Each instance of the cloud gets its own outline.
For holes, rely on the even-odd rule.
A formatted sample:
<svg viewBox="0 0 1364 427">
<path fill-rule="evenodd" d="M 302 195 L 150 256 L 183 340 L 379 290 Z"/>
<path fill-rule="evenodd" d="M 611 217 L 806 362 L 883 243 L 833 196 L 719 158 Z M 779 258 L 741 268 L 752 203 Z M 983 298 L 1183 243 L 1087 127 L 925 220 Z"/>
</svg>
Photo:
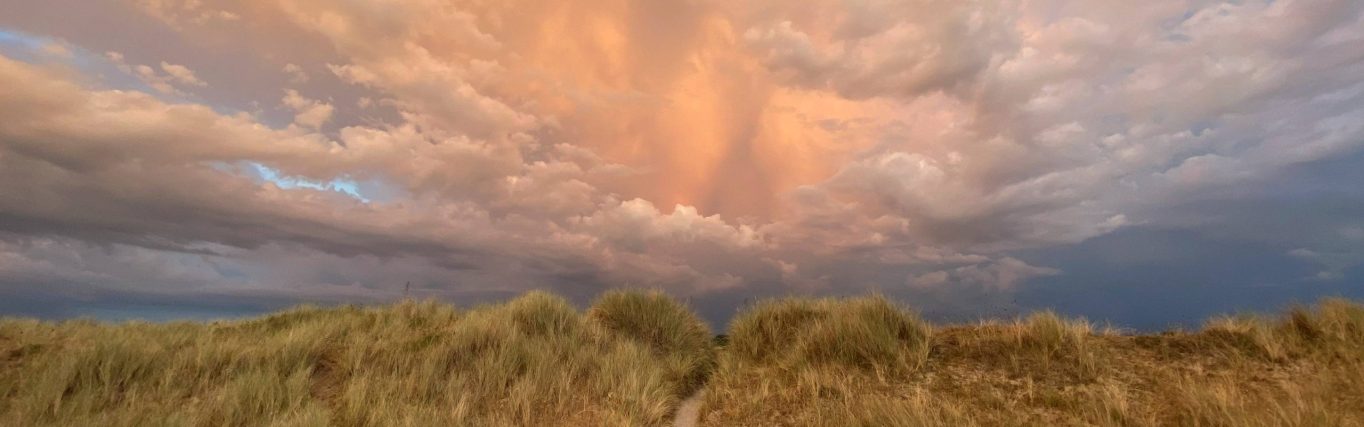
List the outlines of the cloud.
<svg viewBox="0 0 1364 427">
<path fill-rule="evenodd" d="M 730 274 L 697 270 L 683 262 L 638 254 L 611 238 L 590 234 L 617 230 L 631 222 L 651 232 L 650 243 L 683 249 L 693 242 L 736 248 L 751 243 L 753 231 L 729 226 L 715 217 L 704 218 L 688 207 L 666 216 L 642 201 L 622 204 L 580 182 L 592 173 L 564 161 L 526 163 L 516 152 L 459 139 L 434 141 L 408 127 L 386 129 L 351 127 L 340 130 L 340 142 L 298 129 L 273 130 L 244 115 L 224 116 L 200 105 L 167 103 L 137 92 L 90 90 L 61 78 L 59 73 L 0 58 L 0 80 L 30 83 L 7 93 L 0 110 L 16 119 L 0 126 L 0 177 L 0 230 L 11 236 L 29 236 L 144 249 L 158 257 L 195 254 L 237 262 L 265 263 L 261 252 L 282 248 L 293 256 L 249 275 L 255 280 L 286 279 L 295 267 L 320 275 L 300 259 L 317 257 L 336 261 L 361 257 L 389 269 L 421 264 L 430 274 L 411 270 L 396 276 L 459 277 L 460 289 L 507 289 L 506 279 L 522 276 L 525 286 L 569 280 L 594 280 L 578 286 L 601 287 L 612 278 L 686 288 L 702 281 L 713 287 L 736 281 Z M 263 163 L 284 174 L 324 182 L 342 174 L 358 174 L 388 181 L 409 191 L 412 198 L 390 203 L 366 203 L 329 191 L 253 180 L 252 169 L 235 166 L 244 162 Z M 347 268 L 346 281 L 373 283 Z M 566 196 L 576 176 L 582 199 Z M 592 219 L 582 223 L 567 214 L 578 213 Z M 578 163 L 592 158 L 569 151 Z M 332 276 L 302 275 L 310 281 Z M 195 144 L 170 144 L 187 139 Z"/>
<path fill-rule="evenodd" d="M 117 46 L 131 58 L 166 58 L 219 72 L 212 64 L 267 73 L 214 72 L 212 88 L 184 65 L 137 65 L 111 50 L 107 63 L 145 85 L 129 91 L 76 58 L 61 66 L 0 57 L 0 161 L 0 226 L 9 241 L 48 239 L 70 247 L 112 245 L 158 260 L 203 253 L 264 287 L 283 282 L 360 288 L 379 296 L 400 275 L 471 293 L 548 283 L 583 294 L 616 284 L 653 285 L 693 294 L 786 286 L 822 291 L 886 288 L 959 289 L 1004 293 L 1065 268 L 1024 262 L 1014 252 L 1073 244 L 1140 224 L 1194 223 L 1171 208 L 1204 202 L 1215 206 L 1306 164 L 1364 151 L 1364 6 L 1348 0 L 1255 2 L 1154 1 L 1137 5 L 1058 1 L 575 2 L 510 1 L 494 2 L 138 1 L 134 9 L 169 25 L 161 30 L 222 53 L 167 54 L 158 46 Z M 9 250 L 27 265 L 64 258 L 16 243 Z M 1345 252 L 1315 240 L 1277 250 L 1310 247 L 1325 253 Z M 121 278 L 142 276 L 95 266 Z"/>
<path fill-rule="evenodd" d="M 319 129 L 330 120 L 335 110 L 331 104 L 326 103 L 311 99 L 306 98 L 300 95 L 298 91 L 291 89 L 285 91 L 286 95 L 282 100 L 283 105 L 289 108 L 295 112 L 294 122 L 298 125 L 314 129 Z"/>
<path fill-rule="evenodd" d="M 996 291 L 1011 290 L 1021 283 L 1032 278 L 1057 275 L 1060 271 L 1052 268 L 1032 266 L 1023 261 L 1010 257 L 1003 258 L 983 263 L 913 275 L 909 277 L 908 282 L 911 287 L 928 289 L 945 286 L 977 286 Z"/>
<path fill-rule="evenodd" d="M 1344 279 L 1346 270 L 1357 265 L 1364 264 L 1364 253 L 1352 251 L 1322 252 L 1305 248 L 1298 248 L 1290 251 L 1286 254 L 1319 267 L 1319 271 L 1309 279 L 1321 281 L 1338 281 Z"/>
<path fill-rule="evenodd" d="M 1358 21 L 1358 7 L 1337 0 L 1322 6 L 1338 13 L 1319 13 L 1298 3 L 1234 6 L 1165 0 L 1146 8 L 1070 5 L 1052 15 L 1038 2 L 817 2 L 800 6 L 754 0 L 726 5 L 639 5 L 635 10 L 615 3 L 568 9 L 535 2 L 509 2 L 493 7 L 468 7 L 440 2 L 417 2 L 375 13 L 364 5 L 295 1 L 262 3 L 253 19 L 288 22 L 328 41 L 345 60 L 329 64 L 344 79 L 387 94 L 407 118 L 427 128 L 474 137 L 523 134 L 526 140 L 584 145 L 612 161 L 649 171 L 645 179 L 609 185 L 609 190 L 668 206 L 681 203 L 732 217 L 755 215 L 773 219 L 783 209 L 778 198 L 798 186 L 819 184 L 871 156 L 914 155 L 953 167 L 945 170 L 962 202 L 1001 209 L 1065 209 L 1057 215 L 1081 217 L 1076 230 L 1001 231 L 990 245 L 1001 247 L 1081 239 L 1106 231 L 1102 224 L 1129 209 L 1120 201 L 1095 201 L 1115 182 L 1149 188 L 1173 165 L 1194 157 L 1240 162 L 1245 171 L 1227 176 L 1242 180 L 1272 171 L 1293 156 L 1259 156 L 1257 145 L 1303 140 L 1318 141 L 1296 161 L 1308 161 L 1356 146 L 1345 141 L 1358 130 L 1339 126 L 1332 137 L 1300 126 L 1276 138 L 1258 127 L 1269 122 L 1247 118 L 1341 86 L 1309 88 L 1283 74 L 1297 68 L 1324 81 L 1347 82 L 1348 67 L 1321 67 L 1313 56 L 1344 58 L 1351 20 Z M 1261 45 L 1233 43 L 1236 28 L 1284 27 Z M 1357 114 L 1321 98 L 1323 111 L 1304 112 L 1311 123 Z M 565 37 L 542 22 L 583 22 L 579 37 Z M 997 228 L 1028 228 L 1034 223 L 998 216 L 999 221 L 1023 223 L 990 225 Z M 1189 103 L 1170 96 L 1186 84 Z M 669 16 L 667 27 L 658 26 L 649 16 Z M 1081 200 L 1094 202 L 1082 211 L 1073 207 Z M 1289 147 L 1262 147 L 1268 152 L 1282 152 Z M 1206 62 L 1197 52 L 1214 52 Z"/>
<path fill-rule="evenodd" d="M 160 65 L 162 70 L 169 75 L 172 80 L 183 85 L 194 86 L 207 86 L 207 84 L 197 78 L 193 71 L 181 65 L 170 64 L 163 61 Z"/>
<path fill-rule="evenodd" d="M 764 64 L 788 82 L 817 89 L 832 89 L 849 98 L 887 97 L 910 97 L 934 91 L 951 91 L 972 84 L 999 54 L 1013 49 L 1019 35 L 1013 31 L 1019 5 L 1012 1 L 862 1 L 858 2 L 819 2 L 802 7 L 821 10 L 829 14 L 809 15 L 796 8 L 776 7 L 776 22 L 752 26 L 745 31 L 743 41 L 763 59 Z M 801 17 L 798 24 L 788 19 Z"/>
<path fill-rule="evenodd" d="M 1358 226 L 1347 226 L 1342 228 L 1340 232 L 1342 236 L 1346 238 L 1351 240 L 1358 241 L 1364 240 L 1364 227 Z"/>
<path fill-rule="evenodd" d="M 230 22 L 240 19 L 240 15 L 224 10 L 217 10 L 204 6 L 203 0 L 136 0 L 135 5 L 148 14 L 174 26 L 179 27 L 186 24 L 203 25 L 212 22 Z"/>
<path fill-rule="evenodd" d="M 178 86 L 206 87 L 208 84 L 199 79 L 191 69 L 181 65 L 171 64 L 164 61 L 160 63 L 160 72 L 148 65 L 131 65 L 127 63 L 122 53 L 110 51 L 105 54 L 106 58 L 114 64 L 116 68 L 139 79 L 142 83 L 163 94 L 182 96 L 186 94 Z"/>
<path fill-rule="evenodd" d="M 577 221 L 581 226 L 593 230 L 593 234 L 618 242 L 628 247 L 639 247 L 651 241 L 662 240 L 670 243 L 675 242 L 706 241 L 738 248 L 760 245 L 759 237 L 751 227 L 741 226 L 735 227 L 725 223 L 719 216 L 702 217 L 694 207 L 677 205 L 671 214 L 665 215 L 647 201 L 640 199 L 633 199 L 606 210 L 600 211 L 589 217 L 582 218 Z"/>
<path fill-rule="evenodd" d="M 296 84 L 309 82 L 310 76 L 299 66 L 290 62 L 283 67 L 282 71 L 288 75 L 290 79 L 289 81 Z"/>
</svg>

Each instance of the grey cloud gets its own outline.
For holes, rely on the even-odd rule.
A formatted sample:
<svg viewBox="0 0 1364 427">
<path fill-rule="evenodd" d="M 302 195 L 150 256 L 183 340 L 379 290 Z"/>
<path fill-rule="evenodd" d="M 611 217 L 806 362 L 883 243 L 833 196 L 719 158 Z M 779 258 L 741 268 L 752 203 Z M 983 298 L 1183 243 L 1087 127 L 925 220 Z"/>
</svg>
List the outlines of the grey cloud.
<svg viewBox="0 0 1364 427">
<path fill-rule="evenodd" d="M 1032 266 L 1023 261 L 1010 257 L 1006 257 L 989 263 L 965 266 L 949 270 L 942 270 L 914 275 L 909 278 L 910 285 L 914 287 L 927 288 L 948 285 L 959 285 L 980 286 L 988 289 L 1003 290 L 1009 290 L 1026 281 L 1037 277 L 1057 275 L 1061 271 L 1051 268 Z"/>
<path fill-rule="evenodd" d="M 1011 49 L 1017 36 L 1012 31 L 1016 2 L 956 1 L 852 1 L 839 4 L 847 8 L 833 8 L 836 16 L 821 16 L 807 25 L 826 26 L 831 22 L 843 22 L 835 28 L 815 28 L 823 37 L 816 39 L 788 19 L 749 28 L 744 34 L 745 41 L 763 56 L 768 67 L 806 87 L 832 89 L 849 98 L 890 97 L 911 97 L 934 91 L 953 91 L 973 84 L 999 53 Z"/>
<path fill-rule="evenodd" d="M 1126 225 L 1152 220 L 1134 213 L 1160 215 L 1150 208 L 1205 197 L 1226 184 L 1254 182 L 1295 164 L 1358 151 L 1364 138 L 1357 76 L 1364 64 L 1360 43 L 1361 6 L 1353 2 L 1208 5 L 1167 2 L 1129 14 L 1108 7 L 1068 5 L 1071 16 L 1047 18 L 1033 16 L 1037 11 L 1019 10 L 1016 45 L 999 44 L 988 67 L 972 75 L 971 89 L 950 92 L 949 113 L 968 117 L 960 121 L 963 131 L 930 136 L 908 134 L 848 164 L 819 189 L 853 199 L 859 210 L 898 217 L 929 241 L 988 251 L 1081 241 Z M 1172 29 L 1162 23 L 1186 13 L 1193 15 Z M 1275 27 L 1265 35 L 1252 35 L 1256 26 Z"/>
</svg>

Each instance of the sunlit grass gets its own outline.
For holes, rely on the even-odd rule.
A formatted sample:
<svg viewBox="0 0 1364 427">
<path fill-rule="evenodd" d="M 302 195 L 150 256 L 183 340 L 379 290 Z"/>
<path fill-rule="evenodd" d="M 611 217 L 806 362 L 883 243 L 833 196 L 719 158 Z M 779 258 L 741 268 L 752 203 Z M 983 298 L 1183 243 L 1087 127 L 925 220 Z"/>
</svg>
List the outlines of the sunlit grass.
<svg viewBox="0 0 1364 427">
<path fill-rule="evenodd" d="M 1329 300 L 1276 315 L 1217 316 L 1198 331 L 1129 335 L 1046 311 L 1011 320 L 934 327 L 885 298 L 787 299 L 760 302 L 736 315 L 721 346 L 695 313 L 662 293 L 607 293 L 582 313 L 557 296 L 535 292 L 508 302 L 465 311 L 435 302 L 407 302 L 383 307 L 299 308 L 259 318 L 234 322 L 112 325 L 86 321 L 51 323 L 17 319 L 0 321 L 0 425 L 188 425 L 362 426 L 381 425 L 668 425 L 680 401 L 700 389 L 705 391 L 699 419 L 705 425 L 960 426 L 964 425 L 1239 426 L 1364 425 L 1364 307 L 1344 300 Z"/>
<path fill-rule="evenodd" d="M 184 323 L 161 325 L 138 323 L 111 326 L 82 321 L 53 324 L 16 320 L 0 323 L 6 367 L 0 373 L 0 425 L 563 425 L 665 425 L 684 390 L 694 388 L 709 367 L 709 334 L 703 324 L 673 300 L 656 295 L 617 294 L 614 299 L 648 299 L 653 310 L 666 309 L 682 318 L 645 317 L 634 319 L 627 329 L 600 321 L 601 316 L 584 316 L 559 297 L 534 292 L 507 303 L 460 312 L 445 304 L 409 302 L 382 308 L 301 308 L 254 320 L 208 324 Z M 674 341 L 661 350 L 636 335 L 701 337 Z M 614 307 L 594 307 L 593 313 L 609 313 Z"/>
<path fill-rule="evenodd" d="M 1364 307 L 1342 300 L 1326 300 L 1312 309 L 1298 308 L 1278 317 L 1244 316 L 1215 318 L 1201 332 L 1127 336 L 1080 319 L 1070 320 L 1046 311 L 1012 321 L 933 328 L 931 335 L 898 335 L 870 317 L 848 315 L 885 302 L 863 298 L 847 300 L 777 300 L 758 303 L 729 325 L 729 346 L 709 384 L 700 419 L 704 425 L 959 426 L 967 425 L 1268 426 L 1364 425 Z M 898 323 L 919 331 L 929 330 L 904 310 L 894 309 Z M 830 346 L 813 354 L 837 357 L 811 357 L 809 342 Z"/>
</svg>

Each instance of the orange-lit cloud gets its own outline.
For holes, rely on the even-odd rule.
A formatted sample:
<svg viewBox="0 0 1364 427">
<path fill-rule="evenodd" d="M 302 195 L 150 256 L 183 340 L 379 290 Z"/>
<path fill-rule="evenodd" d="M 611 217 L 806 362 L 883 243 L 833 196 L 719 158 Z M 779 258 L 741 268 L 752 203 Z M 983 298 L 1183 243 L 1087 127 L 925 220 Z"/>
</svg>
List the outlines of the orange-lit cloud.
<svg viewBox="0 0 1364 427">
<path fill-rule="evenodd" d="M 660 286 L 688 295 L 786 287 L 814 291 L 847 288 L 935 289 L 955 286 L 998 293 L 1063 270 L 1025 262 L 1014 251 L 1074 243 L 1163 218 L 1161 209 L 1271 178 L 1284 169 L 1361 149 L 1364 6 L 1352 1 L 1209 2 L 1176 0 L 1141 2 L 884 0 L 746 1 L 670 0 L 142 0 L 90 6 L 124 18 L 97 29 L 38 18 L 75 0 L 0 6 L 0 27 L 31 25 L 1 34 L 0 71 L 0 193 L 0 268 L 48 275 L 43 259 L 80 259 L 89 245 L 119 247 L 100 260 L 199 254 L 186 277 L 230 276 L 241 287 L 282 279 L 319 286 L 370 286 L 380 296 L 394 285 L 355 266 L 417 276 L 436 291 L 495 292 L 546 285 L 588 292 L 608 285 Z M 139 277 L 174 268 L 153 262 Z"/>
<path fill-rule="evenodd" d="M 339 2 L 295 0 L 213 5 L 207 1 L 185 16 L 191 20 L 204 10 L 230 10 L 250 22 L 287 23 L 323 39 L 351 61 L 330 67 L 345 80 L 384 91 L 392 102 L 429 127 L 489 139 L 524 133 L 543 141 L 565 142 L 590 149 L 607 160 L 638 169 L 643 175 L 612 189 L 666 206 L 685 204 L 732 216 L 754 215 L 769 219 L 779 212 L 778 196 L 800 185 L 814 184 L 832 175 L 849 156 L 876 143 L 879 132 L 898 113 L 888 101 L 853 101 L 819 90 L 783 85 L 782 70 L 773 70 L 752 38 L 750 26 L 737 12 L 708 2 L 627 1 L 561 2 Z M 171 3 L 143 4 L 170 21 L 180 22 Z"/>
</svg>

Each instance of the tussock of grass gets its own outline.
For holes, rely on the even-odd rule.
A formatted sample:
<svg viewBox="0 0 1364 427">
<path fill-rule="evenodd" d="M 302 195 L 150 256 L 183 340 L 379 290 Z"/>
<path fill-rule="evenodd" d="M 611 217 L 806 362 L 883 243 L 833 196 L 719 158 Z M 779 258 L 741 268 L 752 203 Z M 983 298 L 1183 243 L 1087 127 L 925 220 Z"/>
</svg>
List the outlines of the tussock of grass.
<svg viewBox="0 0 1364 427">
<path fill-rule="evenodd" d="M 1243 315 L 1239 316 L 1220 316 L 1207 321 L 1204 327 L 1203 334 L 1216 343 L 1236 349 L 1248 354 L 1254 354 L 1275 361 L 1287 360 L 1289 349 L 1275 331 L 1275 326 L 1271 320 L 1259 317 Z"/>
<path fill-rule="evenodd" d="M 1092 326 L 1085 320 L 1072 321 L 1064 319 L 1053 312 L 1046 311 L 1031 315 L 1026 320 L 1013 324 L 1012 330 L 1014 338 L 1020 347 L 1030 351 L 1038 352 L 1047 357 L 1053 357 L 1059 354 L 1083 352 L 1090 336 L 1093 332 Z"/>
<path fill-rule="evenodd" d="M 1062 368 L 1070 368 L 1083 378 L 1095 378 L 1102 368 L 1100 359 L 1090 337 L 1094 334 L 1094 328 L 1086 319 L 1067 320 L 1050 311 L 1032 314 L 1024 320 L 1018 321 L 1008 327 L 1017 349 L 1009 353 L 1031 358 L 1040 363 L 1042 369 L 1056 369 L 1058 364 L 1063 364 Z"/>
<path fill-rule="evenodd" d="M 885 418 L 881 412 L 869 413 L 859 409 L 869 406 L 890 407 L 874 401 L 863 400 L 867 377 L 884 378 L 910 375 L 923 365 L 928 356 L 931 332 L 927 325 L 905 310 L 880 297 L 864 297 L 841 300 L 828 299 L 816 300 L 788 299 L 761 302 L 737 316 L 731 323 L 726 350 L 710 383 L 703 405 L 704 421 L 712 424 L 787 425 L 828 425 L 835 420 L 863 420 L 865 425 L 881 425 Z"/>
<path fill-rule="evenodd" d="M 660 292 L 643 293 L 614 291 L 602 295 L 587 312 L 588 317 L 618 337 L 644 344 L 669 367 L 670 381 L 676 384 L 675 394 L 685 396 L 689 395 L 703 384 L 707 375 L 713 370 L 716 357 L 712 341 L 713 337 L 706 325 L 696 314 L 672 298 Z"/>
<path fill-rule="evenodd" d="M 741 313 L 733 319 L 727 339 L 727 350 L 736 356 L 748 361 L 761 362 L 770 360 L 790 352 L 805 334 L 807 325 L 822 320 L 828 316 L 827 305 L 815 300 L 789 299 L 783 300 L 764 301 Z"/>
<path fill-rule="evenodd" d="M 625 319 L 610 324 L 595 316 L 583 316 L 559 297 L 533 292 L 508 303 L 460 312 L 444 304 L 408 302 L 384 308 L 301 308 L 254 320 L 209 324 L 182 323 L 163 325 L 136 323 L 111 326 L 82 321 L 53 324 L 19 320 L 0 321 L 0 425 L 665 425 L 685 388 L 682 379 L 696 377 L 704 363 L 679 363 L 674 354 L 709 354 L 709 335 L 699 321 L 688 324 L 663 318 Z M 673 314 L 691 314 L 660 295 L 613 294 L 615 299 L 647 300 L 655 307 L 674 306 Z M 625 336 L 693 337 L 669 342 L 666 351 Z"/>
<path fill-rule="evenodd" d="M 881 297 L 865 297 L 845 300 L 803 300 L 793 299 L 762 302 L 734 319 L 731 326 L 728 350 L 745 361 L 756 363 L 767 362 L 790 365 L 830 365 L 871 370 L 889 370 L 912 371 L 926 358 L 930 331 L 922 321 Z"/>
<path fill-rule="evenodd" d="M 1240 350 L 1250 356 L 1260 356 L 1270 360 L 1281 361 L 1304 357 L 1357 359 L 1364 356 L 1360 351 L 1364 349 L 1364 307 L 1342 299 L 1329 299 L 1323 301 L 1314 308 L 1296 307 L 1279 318 L 1249 315 L 1216 317 L 1206 323 L 1203 333 L 1218 344 Z"/>
</svg>

